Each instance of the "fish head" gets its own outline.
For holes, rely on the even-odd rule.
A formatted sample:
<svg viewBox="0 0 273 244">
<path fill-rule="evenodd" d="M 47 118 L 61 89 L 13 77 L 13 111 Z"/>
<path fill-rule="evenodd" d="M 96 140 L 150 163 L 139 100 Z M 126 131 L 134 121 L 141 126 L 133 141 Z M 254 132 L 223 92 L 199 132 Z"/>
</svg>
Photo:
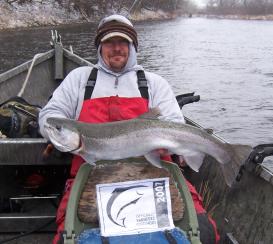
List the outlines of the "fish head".
<svg viewBox="0 0 273 244">
<path fill-rule="evenodd" d="M 63 152 L 69 152 L 74 151 L 80 148 L 81 141 L 81 137 L 79 132 L 75 126 L 74 125 L 74 120 L 65 119 L 61 118 L 54 118 L 52 117 L 47 119 L 47 122 L 45 126 L 48 136 L 53 145 L 59 150 Z"/>
</svg>

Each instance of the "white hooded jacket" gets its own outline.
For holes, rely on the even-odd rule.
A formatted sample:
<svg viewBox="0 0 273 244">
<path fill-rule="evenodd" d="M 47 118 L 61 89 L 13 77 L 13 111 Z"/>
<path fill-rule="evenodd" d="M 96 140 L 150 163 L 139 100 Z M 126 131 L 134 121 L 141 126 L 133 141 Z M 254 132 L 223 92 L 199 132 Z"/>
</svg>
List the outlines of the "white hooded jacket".
<svg viewBox="0 0 273 244">
<path fill-rule="evenodd" d="M 60 117 L 78 120 L 84 99 L 85 89 L 92 67 L 79 67 L 69 73 L 60 85 L 54 92 L 52 97 L 45 107 L 41 111 L 39 115 L 39 121 L 40 131 L 43 136 L 48 139 L 47 133 L 44 126 L 48 117 Z M 114 96 L 125 97 L 141 97 L 137 82 L 136 70 L 144 70 L 141 66 L 137 65 L 136 52 L 134 46 L 130 42 L 129 51 L 129 56 L 127 64 L 120 73 L 116 73 L 110 70 L 104 62 L 100 54 L 100 48 L 99 46 L 98 53 L 99 60 L 96 66 L 98 69 L 96 84 L 93 91 L 91 98 L 97 98 Z M 184 119 L 172 90 L 167 81 L 158 75 L 145 71 L 145 74 L 147 81 L 149 97 L 149 108 L 158 107 L 163 115 L 159 118 L 177 122 L 184 122 Z"/>
</svg>

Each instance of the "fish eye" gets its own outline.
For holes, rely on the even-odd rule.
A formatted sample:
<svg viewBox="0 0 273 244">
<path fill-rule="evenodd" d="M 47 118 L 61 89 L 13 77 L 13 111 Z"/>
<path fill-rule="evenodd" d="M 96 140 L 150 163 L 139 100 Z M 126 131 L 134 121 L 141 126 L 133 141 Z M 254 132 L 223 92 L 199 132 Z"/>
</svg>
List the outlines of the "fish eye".
<svg viewBox="0 0 273 244">
<path fill-rule="evenodd" d="M 58 131 L 61 131 L 61 126 L 57 125 L 56 128 Z"/>
</svg>

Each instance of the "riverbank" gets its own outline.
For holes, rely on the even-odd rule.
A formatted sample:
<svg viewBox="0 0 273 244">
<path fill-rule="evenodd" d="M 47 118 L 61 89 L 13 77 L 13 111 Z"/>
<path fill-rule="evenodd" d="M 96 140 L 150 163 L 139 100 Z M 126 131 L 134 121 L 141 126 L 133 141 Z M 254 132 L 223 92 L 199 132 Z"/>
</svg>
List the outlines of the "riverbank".
<svg viewBox="0 0 273 244">
<path fill-rule="evenodd" d="M 106 13 L 111 14 L 117 10 L 107 7 L 102 11 L 98 5 L 94 5 L 88 9 L 84 7 L 66 4 L 62 4 L 58 1 L 46 0 L 47 1 L 36 0 L 28 3 L 20 4 L 15 2 L 11 4 L 4 2 L 0 2 L 0 29 L 8 29 L 29 27 L 42 26 L 54 26 L 64 24 L 70 24 L 92 22 L 98 22 Z M 133 13 L 129 18 L 134 21 L 150 20 L 171 19 L 180 16 L 180 11 L 172 12 L 168 12 L 160 10 L 156 10 L 154 11 L 145 9 L 141 9 Z M 118 12 L 126 14 L 127 8 Z"/>
<path fill-rule="evenodd" d="M 196 14 L 198 15 L 194 15 L 194 17 L 201 17 L 215 19 L 225 19 L 242 20 L 265 20 L 272 21 L 273 19 L 273 14 L 265 15 L 234 15 L 230 14 L 228 15 L 224 15 L 206 14 Z"/>
</svg>

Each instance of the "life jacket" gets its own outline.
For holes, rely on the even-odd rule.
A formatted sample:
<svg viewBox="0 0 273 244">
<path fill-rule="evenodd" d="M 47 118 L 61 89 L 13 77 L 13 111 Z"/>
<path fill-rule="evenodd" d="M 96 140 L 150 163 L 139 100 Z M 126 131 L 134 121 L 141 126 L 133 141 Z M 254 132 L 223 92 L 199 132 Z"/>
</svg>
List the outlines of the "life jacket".
<svg viewBox="0 0 273 244">
<path fill-rule="evenodd" d="M 89 123 L 102 123 L 109 122 L 132 119 L 148 111 L 149 96 L 147 82 L 144 71 L 142 70 L 137 70 L 137 78 L 138 88 L 142 97 L 126 97 L 112 96 L 108 97 L 92 98 L 92 94 L 96 84 L 97 78 L 98 68 L 93 68 L 90 73 L 85 89 L 84 99 L 81 111 L 79 116 L 78 121 Z M 72 160 L 72 164 L 70 174 L 73 177 L 75 177 L 78 170 L 81 165 L 84 161 L 80 156 L 74 156 Z"/>
</svg>

